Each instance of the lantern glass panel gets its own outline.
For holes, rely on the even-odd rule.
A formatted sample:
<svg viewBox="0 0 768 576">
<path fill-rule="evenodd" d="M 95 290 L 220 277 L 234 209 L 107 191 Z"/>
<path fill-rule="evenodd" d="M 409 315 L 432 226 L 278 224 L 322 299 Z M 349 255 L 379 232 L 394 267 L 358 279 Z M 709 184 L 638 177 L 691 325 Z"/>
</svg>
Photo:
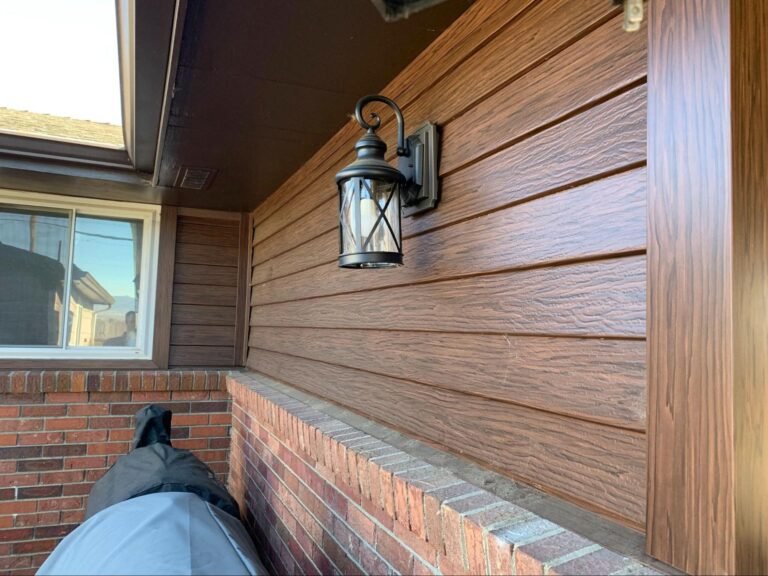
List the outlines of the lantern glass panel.
<svg viewBox="0 0 768 576">
<path fill-rule="evenodd" d="M 341 182 L 341 255 L 375 253 L 401 253 L 400 206 L 399 182 L 395 182 L 364 178 L 351 178 Z M 371 263 L 370 267 L 379 267 L 386 263 Z M 364 268 L 367 264 L 361 264 Z M 388 264 L 394 266 L 398 264 Z"/>
</svg>

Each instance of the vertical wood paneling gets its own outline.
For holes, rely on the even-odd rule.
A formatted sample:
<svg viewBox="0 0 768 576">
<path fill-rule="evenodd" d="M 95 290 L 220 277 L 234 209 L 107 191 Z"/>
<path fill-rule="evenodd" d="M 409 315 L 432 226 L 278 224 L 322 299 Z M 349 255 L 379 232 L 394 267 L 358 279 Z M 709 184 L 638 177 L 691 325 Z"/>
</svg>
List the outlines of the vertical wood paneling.
<svg viewBox="0 0 768 576">
<path fill-rule="evenodd" d="M 768 437 L 768 283 L 768 59 L 768 2 L 758 1 L 732 1 L 732 18 L 733 180 L 733 221 L 734 375 L 735 507 L 736 573 L 741 574 L 768 574 L 768 453 L 765 448 Z"/>
<path fill-rule="evenodd" d="M 649 218 L 648 273 L 649 315 L 649 446 L 648 553 L 691 573 L 722 574 L 734 572 L 733 444 L 733 388 L 731 192 L 730 43 L 729 1 L 719 0 L 654 0 L 650 5 L 648 136 L 648 196 Z"/>
<path fill-rule="evenodd" d="M 183 209 L 178 212 L 175 254 L 170 270 L 173 291 L 172 306 L 167 306 L 170 312 L 169 333 L 166 342 L 170 341 L 168 364 L 174 367 L 240 366 L 244 360 L 242 352 L 245 335 L 248 263 L 248 214 Z"/>
<path fill-rule="evenodd" d="M 439 122 L 443 131 L 443 195 L 438 210 L 404 221 L 406 268 L 390 271 L 342 271 L 335 266 L 336 204 L 332 174 L 350 155 L 359 131 L 348 125 L 255 212 L 252 262 L 251 331 L 247 365 L 472 458 L 641 530 L 645 511 L 645 358 L 646 137 L 645 36 L 622 33 L 618 7 L 602 0 L 480 1 L 392 84 L 410 127 L 427 120 Z M 391 142 L 394 127 L 388 120 L 380 134 Z M 596 442 L 576 441 L 586 433 L 601 438 Z M 450 66 L 434 60 L 450 52 Z"/>
</svg>

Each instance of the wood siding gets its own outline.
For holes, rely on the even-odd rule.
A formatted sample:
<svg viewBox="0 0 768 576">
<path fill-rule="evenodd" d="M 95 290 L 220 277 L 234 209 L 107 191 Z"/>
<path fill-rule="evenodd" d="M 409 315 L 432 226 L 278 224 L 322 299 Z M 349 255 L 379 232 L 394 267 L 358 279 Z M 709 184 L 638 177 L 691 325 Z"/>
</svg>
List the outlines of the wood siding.
<svg viewBox="0 0 768 576">
<path fill-rule="evenodd" d="M 169 363 L 171 367 L 237 366 L 243 364 L 237 343 L 243 339 L 238 336 L 237 318 L 245 315 L 245 305 L 237 290 L 240 274 L 247 266 L 247 243 L 248 219 L 237 214 L 212 212 L 202 215 L 195 211 L 185 211 L 181 209 L 177 219 L 170 334 Z"/>
<path fill-rule="evenodd" d="M 646 495 L 646 35 L 624 33 L 619 9 L 604 0 L 480 0 L 382 92 L 398 101 L 411 129 L 428 120 L 441 126 L 441 201 L 436 210 L 403 221 L 405 267 L 384 271 L 354 271 L 338 269 L 338 200 L 333 175 L 352 158 L 353 145 L 363 132 L 351 122 L 254 212 L 248 366 L 494 468 L 510 476 L 640 529 L 644 528 Z M 394 121 L 384 112 L 381 134 L 393 147 Z"/>
<path fill-rule="evenodd" d="M 768 4 L 759 0 L 653 0 L 649 10 L 649 211 L 650 217 L 649 272 L 649 483 L 647 552 L 691 574 L 768 574 L 768 454 L 765 449 L 768 408 L 768 175 L 768 67 Z"/>
</svg>

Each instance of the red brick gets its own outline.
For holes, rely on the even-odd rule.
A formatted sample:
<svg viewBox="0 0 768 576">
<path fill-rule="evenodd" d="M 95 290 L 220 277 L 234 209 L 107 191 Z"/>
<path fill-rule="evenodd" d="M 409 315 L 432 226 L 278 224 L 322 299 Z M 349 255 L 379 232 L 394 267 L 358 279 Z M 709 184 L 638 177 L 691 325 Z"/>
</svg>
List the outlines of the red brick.
<svg viewBox="0 0 768 576">
<path fill-rule="evenodd" d="M 27 417 L 43 417 L 62 416 L 66 415 L 67 405 L 33 405 L 31 406 L 26 406 L 22 407 L 22 416 Z"/>
<path fill-rule="evenodd" d="M 19 416 L 20 410 L 20 406 L 0 406 L 0 418 L 15 418 Z M 32 408 L 30 407 L 24 407 L 27 408 Z"/>
<path fill-rule="evenodd" d="M 167 401 L 171 399 L 171 392 L 167 391 L 134 391 L 132 394 L 132 402 L 144 404 L 154 403 Z"/>
<path fill-rule="evenodd" d="M 37 484 L 39 477 L 37 473 L 28 473 L 24 474 L 18 474 L 0 475 L 0 487 L 28 486 Z"/>
<path fill-rule="evenodd" d="M 210 418 L 209 423 L 213 425 L 225 425 L 227 426 L 231 424 L 231 414 L 227 413 L 214 413 L 210 414 Z"/>
<path fill-rule="evenodd" d="M 18 471 L 21 472 L 44 471 L 48 471 L 61 469 L 63 464 L 63 459 L 59 458 L 45 458 L 47 459 L 18 461 Z"/>
<path fill-rule="evenodd" d="M 40 433 L 36 433 L 20 434 L 18 437 L 18 445 L 24 445 L 51 444 L 59 444 L 64 442 L 64 432 L 42 432 Z"/>
<path fill-rule="evenodd" d="M 41 526 L 36 528 L 34 533 L 35 539 L 58 538 L 62 538 L 68 534 L 77 527 L 77 524 L 61 524 L 63 525 L 51 526 Z"/>
<path fill-rule="evenodd" d="M 90 404 L 73 404 L 68 407 L 68 416 L 86 416 L 105 415 L 109 414 L 109 404 L 88 403 Z"/>
<path fill-rule="evenodd" d="M 43 445 L 42 452 L 43 457 L 79 456 L 85 455 L 86 451 L 86 444 L 62 444 L 58 445 Z"/>
<path fill-rule="evenodd" d="M 43 420 L 38 418 L 19 418 L 21 419 L 4 420 L 0 420 L 0 432 L 34 431 L 43 430 Z"/>
<path fill-rule="evenodd" d="M 9 576 L 18 576 L 23 568 L 27 568 L 31 566 L 32 558 L 31 556 L 8 556 L 0 558 L 0 569 L 9 570 L 6 574 Z"/>
<path fill-rule="evenodd" d="M 65 484 L 63 487 L 62 496 L 81 496 L 88 495 L 93 485 L 92 483 L 78 483 L 74 484 Z"/>
<path fill-rule="evenodd" d="M 406 527 L 398 522 L 394 522 L 394 533 L 396 537 L 404 543 L 418 555 L 418 557 L 432 565 L 436 564 L 436 559 L 438 552 L 438 548 L 422 539 L 417 536 Z"/>
<path fill-rule="evenodd" d="M 13 549 L 13 554 L 28 554 L 38 552 L 50 552 L 55 548 L 59 541 L 58 539 L 51 539 L 49 540 L 35 540 L 14 544 Z"/>
<path fill-rule="evenodd" d="M 25 540 L 33 537 L 34 533 L 34 529 L 30 528 L 13 528 L 15 529 L 0 530 L 0 542 L 9 542 Z"/>
<path fill-rule="evenodd" d="M 37 509 L 37 501 L 33 500 L 25 500 L 21 501 L 16 501 L 0 502 L 0 515 L 7 514 L 17 514 L 35 512 Z"/>
<path fill-rule="evenodd" d="M 373 550 L 365 546 L 362 546 L 360 552 L 360 563 L 367 574 L 377 575 L 390 574 L 391 570 L 384 560 Z"/>
<path fill-rule="evenodd" d="M 88 418 L 49 418 L 45 420 L 45 430 L 71 430 L 84 429 L 88 427 Z"/>
<path fill-rule="evenodd" d="M 26 381 L 27 371 L 16 371 L 11 374 L 11 382 L 10 391 L 16 393 L 21 393 L 25 392 L 26 385 Z"/>
<path fill-rule="evenodd" d="M 203 401 L 208 400 L 210 396 L 208 391 L 184 390 L 180 391 L 172 391 L 172 399 L 175 400 L 198 401 Z M 187 375 L 185 374 L 185 380 Z"/>
<path fill-rule="evenodd" d="M 201 401 L 197 402 L 190 402 L 190 412 L 194 413 L 213 412 L 222 412 L 228 410 L 228 403 L 224 401 L 210 402 Z"/>
<path fill-rule="evenodd" d="M 64 461 L 64 468 L 69 469 L 79 469 L 102 468 L 106 466 L 106 458 L 103 456 L 92 456 L 90 457 L 80 457 L 66 458 Z"/>
<path fill-rule="evenodd" d="M 60 518 L 60 512 L 56 511 L 52 512 L 21 514 L 15 515 L 15 521 L 14 525 L 17 527 L 34 527 L 48 525 L 55 525 L 59 524 Z"/>
<path fill-rule="evenodd" d="M 209 439 L 209 449 L 226 449 L 230 448 L 230 438 L 226 437 L 220 438 L 213 438 Z"/>
<path fill-rule="evenodd" d="M 106 417 L 90 417 L 90 428 L 95 429 L 104 428 L 108 429 L 115 428 L 130 428 L 132 421 L 131 417 L 122 416 L 108 416 Z"/>
<path fill-rule="evenodd" d="M 466 561 L 463 538 L 462 521 L 461 515 L 453 508 L 444 504 L 441 508 L 443 551 L 446 557 L 450 560 L 452 565 L 461 566 L 465 571 L 468 567 Z"/>
<path fill-rule="evenodd" d="M 425 513 L 424 506 L 424 494 L 421 489 L 413 485 L 408 485 L 408 517 L 410 530 L 417 536 L 426 540 Z"/>
<path fill-rule="evenodd" d="M 517 574 L 545 574 L 552 563 L 562 557 L 590 546 L 592 542 L 572 532 L 565 531 L 558 534 L 537 540 L 517 548 L 514 555 Z"/>
<path fill-rule="evenodd" d="M 371 518 L 366 515 L 355 506 L 349 506 L 347 512 L 347 521 L 352 529 L 361 537 L 366 541 L 372 545 L 374 545 L 374 537 L 375 525 Z"/>
<path fill-rule="evenodd" d="M 70 510 L 66 511 L 61 511 L 61 522 L 66 523 L 80 523 L 84 521 L 85 514 L 85 510 Z"/>
<path fill-rule="evenodd" d="M 16 445 L 17 441 L 17 434 L 0 434 L 0 446 L 12 446 Z"/>
<path fill-rule="evenodd" d="M 71 374 L 71 381 L 70 388 L 72 392 L 81 392 L 85 391 L 85 373 L 81 371 L 72 371 Z"/>
<path fill-rule="evenodd" d="M 464 539 L 469 570 L 472 574 L 489 574 L 489 567 L 485 549 L 485 531 L 478 525 L 465 519 L 463 523 L 464 531 Z"/>
<path fill-rule="evenodd" d="M 382 530 L 377 527 L 375 536 L 376 544 L 375 548 L 381 555 L 386 560 L 401 574 L 411 574 L 414 559 L 412 554 L 397 540 Z"/>
<path fill-rule="evenodd" d="M 10 528 L 14 526 L 14 518 L 18 518 L 20 515 L 16 515 L 10 516 L 11 515 L 0 516 L 0 528 L 4 529 L 6 528 Z"/>
<path fill-rule="evenodd" d="M 82 482 L 83 476 L 83 470 L 69 470 L 67 471 L 61 471 L 42 473 L 40 475 L 40 484 L 65 484 Z"/>
<path fill-rule="evenodd" d="M 89 402 L 110 404 L 119 403 L 125 403 L 130 402 L 131 396 L 131 392 L 89 392 Z M 136 407 L 137 411 L 140 407 Z"/>
<path fill-rule="evenodd" d="M 225 426 L 198 426 L 190 428 L 190 434 L 192 438 L 205 437 L 221 437 L 226 435 L 229 429 Z"/>
<path fill-rule="evenodd" d="M 65 510 L 72 510 L 81 508 L 83 504 L 82 498 L 66 497 L 68 498 L 62 498 L 46 499 L 38 501 L 38 508 L 40 511 Z"/>
<path fill-rule="evenodd" d="M 61 496 L 62 488 L 60 485 L 49 485 L 47 486 L 37 486 L 17 488 L 17 499 L 21 500 L 26 499 L 32 499 L 51 498 Z"/>
<path fill-rule="evenodd" d="M 197 439 L 181 439 L 172 441 L 173 446 L 180 449 L 191 450 L 195 450 L 206 449 L 208 446 L 208 440 L 204 438 L 199 438 Z"/>
<path fill-rule="evenodd" d="M 461 576 L 470 574 L 463 563 L 456 561 L 455 557 L 448 557 L 442 554 L 439 554 L 437 563 L 441 573 L 446 575 Z"/>
<path fill-rule="evenodd" d="M 31 458 L 39 458 L 42 454 L 42 446 L 38 445 L 32 445 L 30 446 L 22 446 L 0 447 L 0 459 L 7 460 L 19 460 Z"/>
<path fill-rule="evenodd" d="M 513 556 L 514 546 L 511 544 L 491 534 L 487 534 L 486 539 L 488 554 L 489 574 L 494 575 L 504 575 L 513 573 Z"/>
<path fill-rule="evenodd" d="M 124 454 L 128 452 L 129 448 L 129 442 L 107 442 L 105 443 L 99 443 L 89 444 L 87 447 L 87 455 L 103 455 Z"/>
<path fill-rule="evenodd" d="M 206 463 L 220 461 L 227 461 L 228 451 L 224 450 L 201 450 L 195 452 L 195 455 L 201 460 Z"/>
<path fill-rule="evenodd" d="M 108 436 L 107 430 L 83 430 L 81 431 L 74 431 L 66 432 L 66 441 L 69 443 L 85 443 L 106 441 Z"/>
<path fill-rule="evenodd" d="M 109 440 L 113 442 L 116 441 L 128 441 L 132 440 L 136 430 L 129 428 L 124 429 L 113 429 L 109 430 Z"/>
<path fill-rule="evenodd" d="M 49 404 L 65 404 L 84 403 L 88 402 L 88 393 L 84 392 L 74 393 L 76 392 L 50 392 L 45 395 L 45 401 Z"/>
<path fill-rule="evenodd" d="M 188 426 L 207 425 L 209 422 L 209 414 L 173 414 L 172 421 L 173 426 Z"/>
</svg>

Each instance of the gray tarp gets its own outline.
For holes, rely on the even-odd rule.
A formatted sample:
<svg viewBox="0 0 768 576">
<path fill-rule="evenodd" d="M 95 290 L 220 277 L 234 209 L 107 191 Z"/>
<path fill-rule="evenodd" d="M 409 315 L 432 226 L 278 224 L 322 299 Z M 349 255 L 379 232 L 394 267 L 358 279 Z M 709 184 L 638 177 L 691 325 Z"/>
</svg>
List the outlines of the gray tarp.
<svg viewBox="0 0 768 576">
<path fill-rule="evenodd" d="M 85 522 L 62 541 L 39 570 L 40 575 L 189 575 L 268 574 L 259 560 L 251 539 L 240 522 L 236 502 L 207 466 L 188 451 L 171 447 L 171 411 L 151 404 L 136 414 L 136 431 L 131 452 L 121 458 L 93 487 L 89 496 Z"/>
<path fill-rule="evenodd" d="M 134 498 L 109 507 L 93 516 L 64 539 L 38 571 L 37 575 L 226 575 L 235 574 L 266 575 L 267 571 L 262 567 L 250 538 L 238 520 L 192 493 L 176 492 L 162 492 Z"/>
</svg>

